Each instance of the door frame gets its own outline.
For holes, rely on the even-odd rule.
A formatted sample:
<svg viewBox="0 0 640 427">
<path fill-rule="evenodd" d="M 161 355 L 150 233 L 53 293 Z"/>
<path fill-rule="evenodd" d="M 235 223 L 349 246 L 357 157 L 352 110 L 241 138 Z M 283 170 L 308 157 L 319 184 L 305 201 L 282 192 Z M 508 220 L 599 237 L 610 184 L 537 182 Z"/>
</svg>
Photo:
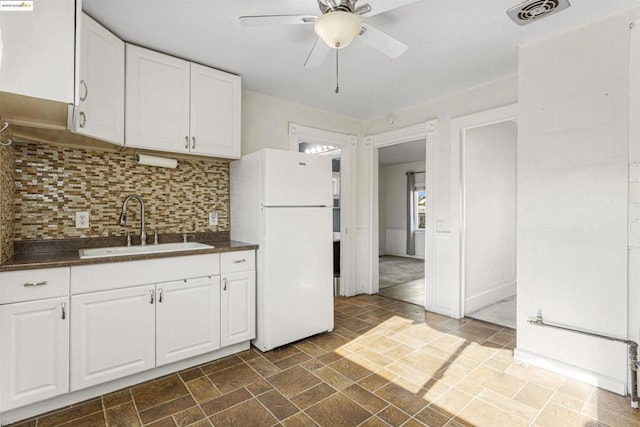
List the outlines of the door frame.
<svg viewBox="0 0 640 427">
<path fill-rule="evenodd" d="M 454 301 L 457 301 L 457 312 L 452 313 L 452 317 L 459 318 L 463 317 L 465 313 L 465 255 L 464 188 L 463 149 L 466 139 L 466 132 L 471 129 L 509 121 L 517 121 L 518 115 L 517 103 L 464 116 L 453 118 L 450 123 L 450 135 L 451 163 L 450 167 L 451 175 L 451 218 L 458 221 L 458 227 L 451 227 L 453 248 L 452 253 L 454 258 L 452 264 L 458 267 L 454 269 L 454 289 Z"/>
<path fill-rule="evenodd" d="M 378 293 L 379 289 L 379 183 L 379 149 L 381 148 L 424 139 L 426 147 L 425 169 L 427 172 L 425 186 L 427 188 L 426 201 L 427 206 L 425 222 L 425 309 L 431 310 L 434 304 L 434 297 L 436 290 L 436 226 L 435 215 L 437 210 L 435 193 L 436 189 L 436 178 L 438 171 L 436 159 L 437 153 L 437 138 L 438 120 L 431 120 L 416 125 L 365 137 L 365 141 L 369 154 L 369 204 L 368 208 L 369 220 L 369 228 L 368 233 L 370 237 L 368 270 L 371 278 L 368 282 L 367 293 L 372 294 Z"/>
<path fill-rule="evenodd" d="M 340 228 L 341 232 L 340 241 L 340 264 L 341 270 L 339 295 L 344 296 L 352 296 L 356 294 L 355 281 L 356 267 L 355 263 L 356 259 L 353 249 L 353 236 L 356 225 L 356 204 L 354 186 L 356 182 L 356 152 L 357 136 L 304 126 L 297 123 L 289 122 L 289 147 L 291 151 L 299 152 L 299 143 L 313 143 L 325 145 L 331 145 L 341 148 L 340 199 L 341 221 Z"/>
</svg>

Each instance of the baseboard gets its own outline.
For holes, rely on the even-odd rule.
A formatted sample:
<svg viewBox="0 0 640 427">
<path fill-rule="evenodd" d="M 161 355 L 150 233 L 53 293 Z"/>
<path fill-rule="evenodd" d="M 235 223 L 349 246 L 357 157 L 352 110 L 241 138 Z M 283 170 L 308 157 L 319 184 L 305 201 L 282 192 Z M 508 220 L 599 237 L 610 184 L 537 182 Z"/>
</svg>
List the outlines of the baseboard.
<svg viewBox="0 0 640 427">
<path fill-rule="evenodd" d="M 493 304 L 516 294 L 516 281 L 515 280 L 499 285 L 491 289 L 466 298 L 465 303 L 465 314 L 473 313 L 474 312 L 489 305 Z"/>
<path fill-rule="evenodd" d="M 406 258 L 411 258 L 415 259 L 424 260 L 424 257 L 413 255 L 408 255 L 405 253 L 386 252 L 385 255 L 401 257 Z"/>
<path fill-rule="evenodd" d="M 595 372 L 571 365 L 524 350 L 517 348 L 514 351 L 514 359 L 530 365 L 542 368 L 568 377 L 612 392 L 623 396 L 627 395 L 627 384 L 616 379 L 605 376 Z"/>
<path fill-rule="evenodd" d="M 216 351 L 152 369 L 105 383 L 59 396 L 50 399 L 11 410 L 0 414 L 0 426 L 16 422 L 84 401 L 101 395 L 109 393 L 166 375 L 177 372 L 249 349 L 251 344 L 247 341 L 242 343 L 226 347 Z"/>
</svg>

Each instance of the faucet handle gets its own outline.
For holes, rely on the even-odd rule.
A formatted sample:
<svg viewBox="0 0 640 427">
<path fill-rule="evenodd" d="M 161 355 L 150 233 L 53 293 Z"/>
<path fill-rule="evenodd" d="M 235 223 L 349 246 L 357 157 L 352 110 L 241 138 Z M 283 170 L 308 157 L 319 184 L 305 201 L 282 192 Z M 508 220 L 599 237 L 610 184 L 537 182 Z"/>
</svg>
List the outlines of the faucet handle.
<svg viewBox="0 0 640 427">
<path fill-rule="evenodd" d="M 159 238 L 159 234 L 164 233 L 164 230 L 155 230 L 154 233 L 154 245 L 157 245 L 159 243 L 158 238 Z"/>
<path fill-rule="evenodd" d="M 195 236 L 194 234 L 184 233 L 182 234 L 183 238 L 183 243 L 188 243 L 189 236 L 190 237 L 195 238 Z"/>
</svg>

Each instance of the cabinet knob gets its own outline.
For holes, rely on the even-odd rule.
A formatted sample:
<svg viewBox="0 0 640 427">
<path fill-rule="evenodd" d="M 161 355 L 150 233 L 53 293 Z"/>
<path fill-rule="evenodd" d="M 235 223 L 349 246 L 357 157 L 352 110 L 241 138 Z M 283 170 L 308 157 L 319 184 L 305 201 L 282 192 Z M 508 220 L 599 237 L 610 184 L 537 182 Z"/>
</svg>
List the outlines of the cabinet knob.
<svg viewBox="0 0 640 427">
<path fill-rule="evenodd" d="M 88 88 L 85 80 L 81 80 L 80 83 L 80 84 L 84 89 L 84 96 L 80 95 L 79 99 L 83 102 L 87 99 L 88 93 Z"/>
<path fill-rule="evenodd" d="M 44 280 L 46 281 L 36 282 L 28 282 L 23 284 L 24 287 L 32 287 L 43 286 L 48 285 L 48 281 Z"/>
</svg>

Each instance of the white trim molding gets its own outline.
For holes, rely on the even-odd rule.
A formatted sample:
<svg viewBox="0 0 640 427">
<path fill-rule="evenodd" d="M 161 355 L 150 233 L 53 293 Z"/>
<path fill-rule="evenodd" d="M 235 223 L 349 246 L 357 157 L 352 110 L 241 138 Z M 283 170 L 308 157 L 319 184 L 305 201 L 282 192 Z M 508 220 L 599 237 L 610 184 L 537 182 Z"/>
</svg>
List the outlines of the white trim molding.
<svg viewBox="0 0 640 427">
<path fill-rule="evenodd" d="M 340 295 L 347 296 L 354 296 L 357 292 L 355 284 L 356 263 L 357 259 L 354 249 L 354 238 L 356 227 L 356 205 L 355 194 L 356 174 L 356 145 L 358 140 L 357 136 L 304 126 L 296 123 L 289 123 L 289 147 L 291 151 L 299 151 L 299 143 L 312 143 L 335 146 L 340 148 L 341 167 L 340 192 L 341 223 L 340 258 L 341 274 Z"/>
<path fill-rule="evenodd" d="M 436 229 L 435 212 L 437 212 L 435 195 L 436 191 L 437 163 L 437 138 L 438 120 L 431 120 L 416 125 L 365 137 L 365 144 L 368 155 L 368 171 L 367 178 L 369 191 L 368 222 L 368 261 L 359 266 L 364 271 L 357 277 L 370 278 L 365 284 L 365 293 L 373 294 L 379 292 L 379 239 L 378 186 L 379 148 L 425 139 L 426 148 L 425 169 L 427 171 L 425 184 L 427 189 L 426 200 L 428 208 L 426 214 L 425 243 L 425 300 L 424 305 L 426 309 L 434 311 L 435 303 L 434 296 L 437 292 L 436 275 Z"/>
</svg>

